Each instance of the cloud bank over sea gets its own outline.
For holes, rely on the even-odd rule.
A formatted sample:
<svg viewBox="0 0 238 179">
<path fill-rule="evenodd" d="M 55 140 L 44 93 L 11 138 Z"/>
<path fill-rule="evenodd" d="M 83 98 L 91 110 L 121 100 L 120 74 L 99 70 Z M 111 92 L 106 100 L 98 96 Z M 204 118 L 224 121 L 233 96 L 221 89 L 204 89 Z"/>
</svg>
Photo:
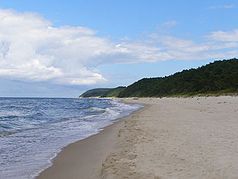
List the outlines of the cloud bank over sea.
<svg viewBox="0 0 238 179">
<path fill-rule="evenodd" d="M 97 67 L 103 64 L 130 63 L 152 62 L 168 60 L 190 60 L 216 58 L 231 58 L 238 55 L 238 45 L 237 30 L 226 32 L 222 31 L 212 32 L 204 37 L 202 42 L 197 42 L 168 35 L 164 35 L 157 33 L 152 33 L 143 39 L 133 40 L 120 40 L 116 41 L 106 37 L 99 36 L 95 30 L 86 27 L 78 26 L 63 26 L 57 27 L 48 20 L 35 13 L 24 13 L 11 10 L 2 9 L 0 12 L 0 76 L 9 79 L 16 79 L 22 81 L 30 81 L 37 82 L 46 81 L 53 84 L 80 85 L 89 85 L 106 82 L 107 80 L 100 72 Z M 172 26 L 176 26 L 177 22 L 173 22 Z"/>
</svg>

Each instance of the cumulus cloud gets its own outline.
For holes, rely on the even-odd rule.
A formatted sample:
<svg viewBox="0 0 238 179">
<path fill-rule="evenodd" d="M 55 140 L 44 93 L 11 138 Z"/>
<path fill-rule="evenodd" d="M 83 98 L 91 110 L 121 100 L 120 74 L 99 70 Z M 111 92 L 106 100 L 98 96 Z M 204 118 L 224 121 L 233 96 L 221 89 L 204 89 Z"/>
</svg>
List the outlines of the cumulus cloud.
<svg viewBox="0 0 238 179">
<path fill-rule="evenodd" d="M 107 46 L 107 42 L 103 39 L 97 38 L 92 30 L 80 27 L 62 27 L 56 28 L 48 21 L 35 14 L 29 13 L 19 13 L 8 10 L 0 10 L 0 75 L 3 76 L 21 79 L 38 81 L 51 80 L 58 83 L 81 84 L 85 84 L 94 83 L 105 79 L 99 74 L 89 69 L 84 65 L 90 57 L 96 55 L 96 53 Z"/>
<path fill-rule="evenodd" d="M 24 80 L 42 81 L 47 80 L 57 83 L 70 84 L 93 84 L 99 82 L 105 81 L 104 77 L 95 69 L 96 66 L 103 63 L 125 63 L 145 61 L 156 61 L 160 56 L 158 47 L 152 47 L 138 43 L 117 43 L 113 42 L 108 39 L 97 36 L 96 32 L 88 28 L 82 27 L 62 26 L 64 27 L 55 27 L 48 21 L 37 14 L 29 13 L 20 13 L 10 10 L 0 10 L 0 76 L 17 79 Z"/>
<path fill-rule="evenodd" d="M 215 32 L 209 35 L 209 40 L 201 43 L 197 43 L 190 40 L 181 39 L 169 36 L 152 35 L 151 37 L 145 40 L 141 40 L 133 41 L 123 40 L 116 42 L 106 38 L 98 36 L 94 30 L 83 27 L 76 27 L 68 26 L 56 27 L 49 21 L 34 13 L 20 13 L 10 10 L 0 10 L 0 77 L 16 79 L 27 81 L 48 81 L 53 83 L 77 85 L 92 84 L 103 82 L 107 80 L 97 70 L 97 66 L 101 64 L 112 63 L 128 63 L 151 62 L 162 60 L 189 60 L 209 58 L 221 58 L 234 55 L 237 55 L 237 44 L 234 42 L 238 35 L 238 31 L 230 32 Z M 175 22 L 171 22 L 167 25 L 175 25 Z"/>
</svg>

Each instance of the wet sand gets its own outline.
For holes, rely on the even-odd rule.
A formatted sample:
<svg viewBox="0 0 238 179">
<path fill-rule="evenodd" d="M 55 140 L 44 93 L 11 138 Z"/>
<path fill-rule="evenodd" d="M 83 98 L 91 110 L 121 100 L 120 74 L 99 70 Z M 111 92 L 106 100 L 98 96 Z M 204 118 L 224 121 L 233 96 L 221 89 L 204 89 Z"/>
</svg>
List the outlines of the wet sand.
<svg viewBox="0 0 238 179">
<path fill-rule="evenodd" d="M 44 171 L 38 178 L 45 179 L 58 179 L 62 178 L 73 179 L 92 179 L 96 178 L 111 179 L 120 179 L 124 178 L 135 179 L 159 179 L 168 178 L 189 179 L 193 178 L 198 179 L 221 179 L 238 178 L 238 97 L 226 97 L 205 97 L 183 98 L 140 98 L 136 100 L 130 99 L 125 99 L 126 102 L 144 103 L 147 106 L 142 110 L 137 112 L 115 124 L 106 128 L 100 133 L 86 139 L 67 146 L 56 158 L 53 163 L 53 166 Z"/>
</svg>

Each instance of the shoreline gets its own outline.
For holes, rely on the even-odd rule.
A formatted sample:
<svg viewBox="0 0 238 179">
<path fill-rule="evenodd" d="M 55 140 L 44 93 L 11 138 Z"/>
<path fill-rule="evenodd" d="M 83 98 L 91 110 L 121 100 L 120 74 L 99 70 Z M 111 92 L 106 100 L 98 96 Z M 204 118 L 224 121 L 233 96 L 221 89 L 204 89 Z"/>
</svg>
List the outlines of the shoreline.
<svg viewBox="0 0 238 179">
<path fill-rule="evenodd" d="M 84 139 L 81 139 L 66 146 L 61 149 L 51 160 L 52 165 L 43 170 L 36 176 L 33 178 L 40 179 L 56 179 L 75 178 L 76 174 L 79 174 L 83 178 L 88 179 L 92 179 L 100 177 L 101 171 L 99 171 L 92 166 L 95 162 L 95 166 L 98 167 L 98 165 L 102 164 L 109 152 L 114 146 L 116 141 L 113 141 L 117 134 L 118 128 L 120 128 L 122 124 L 121 123 L 129 118 L 134 114 L 139 112 L 143 110 L 147 107 L 145 104 L 139 103 L 137 101 L 133 101 L 129 102 L 122 100 L 121 103 L 132 104 L 138 104 L 143 105 L 143 107 L 133 112 L 127 116 L 118 118 L 111 124 L 107 126 L 102 128 L 97 134 L 94 134 Z M 96 157 L 92 161 L 88 160 L 88 151 Z M 100 151 L 90 150 L 91 146 L 100 146 Z M 80 155 L 76 162 L 74 156 L 77 156 L 78 154 Z M 65 167 L 65 163 L 70 163 L 73 164 Z M 108 150 L 104 150 L 106 145 Z M 76 164 L 76 168 L 71 165 Z M 85 158 L 83 154 L 86 154 L 86 158 Z M 89 163 L 86 166 L 85 163 Z M 61 172 L 57 171 L 60 169 Z M 81 160 L 83 164 L 82 166 Z M 81 149 L 78 151 L 76 150 Z M 112 136 L 109 135 L 114 135 Z"/>
<path fill-rule="evenodd" d="M 131 99 L 123 99 L 123 102 L 129 102 L 143 104 L 145 107 L 137 111 L 106 128 L 98 134 L 72 144 L 66 147 L 55 159 L 52 166 L 41 173 L 37 179 L 61 179 L 66 178 L 75 179 L 79 178 L 88 179 L 119 179 L 123 178 L 138 179 L 155 179 L 168 178 L 188 179 L 193 178 L 198 179 L 202 178 L 206 179 L 215 178 L 238 178 L 238 139 L 238 123 L 237 119 L 238 113 L 238 97 L 226 96 L 219 97 L 168 98 L 140 98 L 135 100 Z"/>
</svg>

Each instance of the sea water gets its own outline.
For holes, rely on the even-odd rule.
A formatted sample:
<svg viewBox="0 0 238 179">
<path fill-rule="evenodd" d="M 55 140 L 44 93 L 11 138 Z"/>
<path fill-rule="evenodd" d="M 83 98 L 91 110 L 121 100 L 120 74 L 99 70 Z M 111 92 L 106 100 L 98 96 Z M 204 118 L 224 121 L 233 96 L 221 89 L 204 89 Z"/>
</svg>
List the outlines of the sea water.
<svg viewBox="0 0 238 179">
<path fill-rule="evenodd" d="M 120 118 L 125 116 L 142 107 L 142 106 L 135 104 L 125 104 L 115 100 L 107 99 L 78 99 L 34 98 L 0 98 L 0 179 L 30 179 L 35 177 L 43 170 L 51 165 L 51 159 L 55 157 L 58 152 L 65 146 L 76 141 L 83 139 L 99 132 L 102 128 L 111 124 Z"/>
</svg>

